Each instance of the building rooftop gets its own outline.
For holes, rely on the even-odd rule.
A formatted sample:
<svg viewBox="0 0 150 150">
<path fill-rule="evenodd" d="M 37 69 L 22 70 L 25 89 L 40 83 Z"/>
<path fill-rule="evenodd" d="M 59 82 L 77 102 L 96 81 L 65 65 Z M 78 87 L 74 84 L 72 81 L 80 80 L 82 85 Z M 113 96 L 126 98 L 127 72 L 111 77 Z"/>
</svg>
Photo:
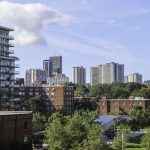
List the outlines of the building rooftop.
<svg viewBox="0 0 150 150">
<path fill-rule="evenodd" d="M 0 25 L 0 29 L 8 31 L 14 31 L 14 29 L 1 26 Z"/>
<path fill-rule="evenodd" d="M 115 99 L 105 98 L 103 99 L 103 98 L 99 100 L 119 100 L 117 101 L 124 100 L 132 100 L 136 101 L 141 100 L 149 101 L 150 99 Z"/>
<path fill-rule="evenodd" d="M 0 111 L 0 116 L 4 116 L 13 115 L 19 115 L 28 114 L 32 114 L 32 111 Z"/>
</svg>

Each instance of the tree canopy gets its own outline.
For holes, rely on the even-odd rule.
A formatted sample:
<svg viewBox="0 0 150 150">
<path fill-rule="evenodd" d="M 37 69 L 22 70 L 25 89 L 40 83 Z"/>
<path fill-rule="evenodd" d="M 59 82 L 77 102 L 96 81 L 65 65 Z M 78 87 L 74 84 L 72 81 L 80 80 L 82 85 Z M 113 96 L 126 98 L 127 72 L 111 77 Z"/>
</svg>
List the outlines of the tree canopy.
<svg viewBox="0 0 150 150">
<path fill-rule="evenodd" d="M 65 116 L 62 115 L 58 113 L 59 112 L 53 114 L 49 119 L 48 125 L 46 129 L 46 143 L 48 144 L 49 148 L 49 150 L 83 150 L 81 149 L 90 150 L 99 150 L 103 149 L 107 150 L 109 148 L 105 144 L 102 138 L 103 131 L 102 130 L 101 126 L 98 124 L 93 123 L 93 118 L 94 120 L 97 115 L 97 112 L 81 111 L 77 112 L 76 111 L 73 115 Z"/>
</svg>

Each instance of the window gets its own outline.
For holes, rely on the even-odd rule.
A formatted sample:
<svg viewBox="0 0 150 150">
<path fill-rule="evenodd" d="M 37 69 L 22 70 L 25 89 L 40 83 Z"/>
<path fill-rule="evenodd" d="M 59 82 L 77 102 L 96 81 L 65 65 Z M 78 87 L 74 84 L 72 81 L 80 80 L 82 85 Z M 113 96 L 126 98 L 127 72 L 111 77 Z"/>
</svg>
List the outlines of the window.
<svg viewBox="0 0 150 150">
<path fill-rule="evenodd" d="M 27 129 L 27 121 L 25 121 L 24 124 L 24 129 Z"/>
</svg>

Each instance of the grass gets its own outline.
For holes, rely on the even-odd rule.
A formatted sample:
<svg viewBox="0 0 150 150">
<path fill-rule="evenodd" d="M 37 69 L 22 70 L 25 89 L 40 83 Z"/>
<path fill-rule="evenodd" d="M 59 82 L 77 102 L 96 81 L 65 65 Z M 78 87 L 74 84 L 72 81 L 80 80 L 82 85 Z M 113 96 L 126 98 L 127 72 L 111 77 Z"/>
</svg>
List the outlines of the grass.
<svg viewBox="0 0 150 150">
<path fill-rule="evenodd" d="M 142 147 L 141 143 L 140 145 L 141 139 L 143 135 L 141 135 L 135 138 L 131 138 L 129 141 L 129 143 L 127 143 L 127 147 L 126 150 L 146 150 L 143 148 Z"/>
<path fill-rule="evenodd" d="M 126 148 L 126 150 L 146 150 L 143 148 Z"/>
</svg>

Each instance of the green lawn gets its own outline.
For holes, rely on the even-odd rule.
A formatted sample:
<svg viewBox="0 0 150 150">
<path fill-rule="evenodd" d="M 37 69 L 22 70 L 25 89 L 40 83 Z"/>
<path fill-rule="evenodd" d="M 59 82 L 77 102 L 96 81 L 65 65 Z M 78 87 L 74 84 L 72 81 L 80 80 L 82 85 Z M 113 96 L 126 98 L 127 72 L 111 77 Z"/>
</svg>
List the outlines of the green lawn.
<svg viewBox="0 0 150 150">
<path fill-rule="evenodd" d="M 143 149 L 141 143 L 140 145 L 141 139 L 142 136 L 138 136 L 138 137 L 131 139 L 130 138 L 128 145 L 127 143 L 127 147 L 126 150 L 145 150 L 144 147 Z"/>
<path fill-rule="evenodd" d="M 146 150 L 143 148 L 128 148 L 125 150 Z"/>
</svg>

